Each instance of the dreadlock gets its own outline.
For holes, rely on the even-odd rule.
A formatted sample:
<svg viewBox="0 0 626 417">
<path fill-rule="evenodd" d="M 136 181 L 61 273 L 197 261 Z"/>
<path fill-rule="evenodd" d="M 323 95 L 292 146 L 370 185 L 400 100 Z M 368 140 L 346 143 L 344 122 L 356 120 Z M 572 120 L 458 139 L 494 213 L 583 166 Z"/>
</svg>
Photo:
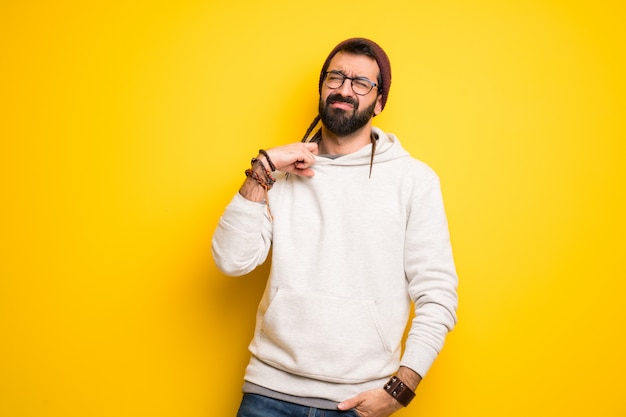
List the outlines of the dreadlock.
<svg viewBox="0 0 626 417">
<path fill-rule="evenodd" d="M 321 138 L 321 129 L 319 129 L 313 137 L 309 137 L 309 136 L 321 119 L 321 116 L 318 114 L 314 119 L 310 126 L 308 128 L 304 136 L 301 141 L 302 142 L 309 142 L 313 141 L 317 143 Z M 316 139 L 318 140 L 313 140 Z"/>
<path fill-rule="evenodd" d="M 301 141 L 305 143 L 310 142 L 319 143 L 321 140 L 321 127 L 312 137 L 310 135 L 321 119 L 320 115 L 318 114 L 310 125 Z M 376 149 L 377 141 L 378 137 L 373 132 L 370 136 L 372 147 L 370 161 L 369 178 L 371 178 L 374 157 Z"/>
</svg>

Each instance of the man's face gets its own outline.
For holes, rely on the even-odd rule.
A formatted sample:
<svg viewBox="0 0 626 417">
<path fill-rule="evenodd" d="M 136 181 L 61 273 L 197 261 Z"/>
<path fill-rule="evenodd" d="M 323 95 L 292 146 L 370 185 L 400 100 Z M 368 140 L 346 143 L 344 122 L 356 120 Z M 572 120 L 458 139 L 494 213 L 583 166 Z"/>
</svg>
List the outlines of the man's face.
<svg viewBox="0 0 626 417">
<path fill-rule="evenodd" d="M 382 97 L 378 93 L 378 87 L 374 87 L 367 95 L 358 95 L 353 91 L 350 80 L 346 79 L 340 88 L 331 89 L 323 82 L 320 98 L 319 109 L 321 119 L 325 127 L 336 135 L 345 136 L 356 132 L 368 123 L 374 115 L 380 114 L 382 107 Z M 367 56 L 339 52 L 331 59 L 327 71 L 337 71 L 351 78 L 363 77 L 377 83 L 379 69 L 375 60 Z"/>
</svg>

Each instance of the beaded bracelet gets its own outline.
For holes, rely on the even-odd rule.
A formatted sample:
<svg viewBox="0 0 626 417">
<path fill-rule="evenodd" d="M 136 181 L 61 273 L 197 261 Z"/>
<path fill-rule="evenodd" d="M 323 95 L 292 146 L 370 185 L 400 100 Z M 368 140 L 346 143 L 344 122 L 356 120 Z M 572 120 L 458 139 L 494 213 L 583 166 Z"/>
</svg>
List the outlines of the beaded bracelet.
<svg viewBox="0 0 626 417">
<path fill-rule="evenodd" d="M 265 167 L 261 161 L 253 157 L 252 162 L 252 168 L 245 170 L 246 176 L 253 179 L 264 189 L 265 199 L 265 203 L 267 208 L 268 216 L 271 222 L 273 219 L 273 215 L 272 215 L 269 203 L 269 196 L 268 192 L 273 186 L 275 180 L 265 168 Z M 256 162 L 260 163 L 263 168 L 266 175 L 265 179 L 260 177 L 259 173 L 254 170 L 254 165 Z"/>
<path fill-rule="evenodd" d="M 272 185 L 276 182 L 275 178 L 271 175 L 271 172 L 267 169 L 262 161 L 256 158 L 252 158 L 251 161 L 252 168 L 254 169 L 255 164 L 259 164 L 262 166 L 263 170 L 265 173 L 267 182 L 271 185 Z"/>
<path fill-rule="evenodd" d="M 259 149 L 259 153 L 261 153 L 266 158 L 268 163 L 270 166 L 272 172 L 276 171 L 276 167 L 275 166 L 271 160 L 268 153 L 263 149 Z"/>
<path fill-rule="evenodd" d="M 262 178 L 261 178 L 259 174 L 252 169 L 247 169 L 245 172 L 246 176 L 253 179 L 263 188 L 267 191 L 271 189 L 273 185 L 267 182 Z"/>
</svg>

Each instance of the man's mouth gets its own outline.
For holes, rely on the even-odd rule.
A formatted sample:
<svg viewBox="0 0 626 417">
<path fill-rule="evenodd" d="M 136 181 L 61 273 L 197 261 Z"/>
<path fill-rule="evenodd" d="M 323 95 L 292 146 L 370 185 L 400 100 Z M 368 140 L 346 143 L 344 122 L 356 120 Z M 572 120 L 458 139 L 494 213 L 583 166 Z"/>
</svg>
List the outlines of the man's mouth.
<svg viewBox="0 0 626 417">
<path fill-rule="evenodd" d="M 347 110 L 351 110 L 356 108 L 357 104 L 352 98 L 348 97 L 343 97 L 338 95 L 335 95 L 328 97 L 327 102 L 329 106 L 333 108 Z"/>
<path fill-rule="evenodd" d="M 350 103 L 349 103 L 341 101 L 334 101 L 330 103 L 330 105 L 332 108 L 348 110 L 351 110 L 355 107 Z"/>
</svg>

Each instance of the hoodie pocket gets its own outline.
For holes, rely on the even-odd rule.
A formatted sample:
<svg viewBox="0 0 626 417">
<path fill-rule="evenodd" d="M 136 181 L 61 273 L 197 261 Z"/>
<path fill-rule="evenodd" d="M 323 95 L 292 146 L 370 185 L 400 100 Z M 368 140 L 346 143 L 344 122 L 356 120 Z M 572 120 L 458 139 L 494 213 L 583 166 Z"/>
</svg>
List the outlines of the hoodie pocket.
<svg viewBox="0 0 626 417">
<path fill-rule="evenodd" d="M 333 382 L 359 382 L 380 377 L 389 366 L 395 366 L 392 351 L 381 327 L 375 299 L 357 299 L 315 294 L 303 294 L 289 290 L 281 289 L 275 295 L 263 319 L 257 346 L 253 351 L 260 359 L 277 367 L 295 374 Z"/>
</svg>

